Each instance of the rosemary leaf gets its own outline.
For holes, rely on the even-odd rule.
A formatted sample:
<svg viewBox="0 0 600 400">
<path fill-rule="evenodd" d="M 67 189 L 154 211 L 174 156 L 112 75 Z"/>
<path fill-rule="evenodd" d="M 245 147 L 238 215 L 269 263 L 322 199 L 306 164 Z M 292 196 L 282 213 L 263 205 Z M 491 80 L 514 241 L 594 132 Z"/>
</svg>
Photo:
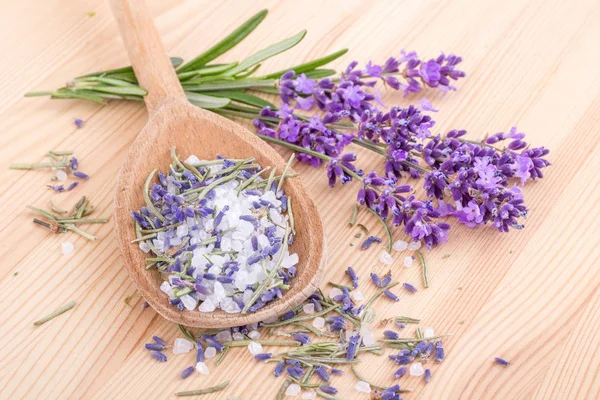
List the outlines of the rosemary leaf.
<svg viewBox="0 0 600 400">
<path fill-rule="evenodd" d="M 75 301 L 71 301 L 48 315 L 38 320 L 33 323 L 34 326 L 38 326 L 43 324 L 68 311 L 75 307 L 76 303 Z"/>
<path fill-rule="evenodd" d="M 227 387 L 230 383 L 229 379 L 228 381 L 222 383 L 218 385 L 204 389 L 180 392 L 176 392 L 175 395 L 179 397 L 190 396 L 195 396 L 213 393 L 222 390 Z"/>
<path fill-rule="evenodd" d="M 427 274 L 427 267 L 423 254 L 418 250 L 416 250 L 416 254 L 417 254 L 420 260 L 422 272 L 423 285 L 425 288 L 429 288 L 429 286 Z"/>
<path fill-rule="evenodd" d="M 297 75 L 311 71 L 315 70 L 319 67 L 327 64 L 331 62 L 345 54 L 348 50 L 347 48 L 335 52 L 326 56 L 319 58 L 309 62 L 298 65 L 264 76 L 263 78 L 268 79 L 280 78 L 283 74 L 289 71 L 293 70 Z"/>
<path fill-rule="evenodd" d="M 350 227 L 354 227 L 356 223 L 358 212 L 358 204 L 355 203 L 353 208 L 353 212 L 350 220 L 348 224 Z"/>
</svg>

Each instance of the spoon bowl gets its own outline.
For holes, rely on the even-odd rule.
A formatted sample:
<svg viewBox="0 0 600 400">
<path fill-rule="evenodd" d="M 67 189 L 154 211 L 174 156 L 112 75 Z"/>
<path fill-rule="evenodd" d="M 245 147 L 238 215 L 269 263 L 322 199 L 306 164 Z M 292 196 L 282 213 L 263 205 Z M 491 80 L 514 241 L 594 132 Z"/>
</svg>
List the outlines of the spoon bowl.
<svg viewBox="0 0 600 400">
<path fill-rule="evenodd" d="M 119 173 L 115 201 L 115 226 L 119 247 L 129 274 L 144 298 L 160 315 L 169 320 L 189 327 L 214 328 L 238 326 L 254 323 L 280 315 L 298 306 L 317 289 L 323 273 L 326 256 L 323 227 L 316 208 L 299 178 L 287 179 L 282 187 L 293 202 L 296 234 L 290 250 L 299 254 L 296 277 L 291 281 L 290 288 L 281 299 L 276 300 L 254 313 L 230 314 L 218 309 L 210 313 L 188 310 L 180 311 L 169 303 L 169 297 L 159 289 L 162 279 L 155 269 L 146 270 L 146 254 L 132 241 L 136 239 L 134 225 L 130 215 L 132 210 L 138 210 L 145 205 L 143 187 L 148 175 L 156 168 L 165 171 L 171 162 L 170 149 L 173 145 L 184 158 L 191 154 L 207 160 L 215 159 L 219 155 L 228 158 L 240 159 L 254 157 L 261 167 L 270 166 L 282 172 L 286 163 L 275 150 L 240 125 L 190 104 L 164 51 L 159 37 L 145 6 L 141 0 L 112 0 L 112 6 L 135 71 L 141 86 L 149 90 L 145 100 L 149 113 L 149 121 L 135 140 Z"/>
</svg>

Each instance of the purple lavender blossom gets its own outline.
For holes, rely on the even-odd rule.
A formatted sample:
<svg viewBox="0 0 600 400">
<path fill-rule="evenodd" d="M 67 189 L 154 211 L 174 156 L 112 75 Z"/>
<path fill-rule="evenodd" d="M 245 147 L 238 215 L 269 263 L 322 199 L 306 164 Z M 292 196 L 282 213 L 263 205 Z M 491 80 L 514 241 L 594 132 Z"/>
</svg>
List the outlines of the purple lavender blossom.
<svg viewBox="0 0 600 400">
<path fill-rule="evenodd" d="M 361 245 L 361 250 L 366 250 L 371 247 L 372 244 L 376 242 L 379 243 L 383 242 L 382 241 L 382 239 L 378 237 L 374 236 L 370 236 L 365 239 L 365 240 Z"/>
<path fill-rule="evenodd" d="M 272 353 L 259 353 L 261 354 L 257 354 L 254 356 L 255 360 L 259 361 L 263 361 L 268 360 L 272 358 Z"/>
<path fill-rule="evenodd" d="M 75 176 L 81 179 L 82 179 L 86 180 L 90 178 L 89 175 L 86 174 L 80 171 L 74 171 L 73 174 Z"/>
<path fill-rule="evenodd" d="M 150 355 L 157 360 L 161 362 L 166 362 L 167 360 L 167 356 L 159 351 L 150 351 Z"/>
<path fill-rule="evenodd" d="M 409 292 L 413 293 L 417 292 L 417 288 L 413 285 L 409 283 L 403 283 L 403 287 Z"/>
<path fill-rule="evenodd" d="M 358 286 L 358 277 L 356 273 L 352 267 L 348 267 L 346 271 L 346 273 L 350 278 L 353 284 L 353 287 L 356 289 Z"/>
<path fill-rule="evenodd" d="M 502 366 L 506 367 L 510 365 L 510 362 L 503 359 L 499 357 L 494 357 L 495 363 L 496 363 Z"/>
<path fill-rule="evenodd" d="M 395 295 L 395 294 L 388 290 L 384 290 L 383 294 L 388 298 L 393 301 L 396 302 L 400 301 L 399 300 L 398 296 Z"/>
<path fill-rule="evenodd" d="M 408 370 L 408 368 L 404 366 L 403 366 L 399 368 L 398 369 L 394 374 L 394 378 L 396 379 L 400 379 L 399 378 L 405 375 Z"/>
<path fill-rule="evenodd" d="M 69 160 L 69 168 L 74 171 L 78 169 L 79 165 L 78 159 L 76 157 L 72 156 Z"/>
<path fill-rule="evenodd" d="M 185 379 L 191 375 L 194 372 L 195 368 L 194 366 L 190 366 L 186 368 L 181 372 L 180 377 L 181 379 Z"/>
<path fill-rule="evenodd" d="M 396 340 L 400 337 L 399 336 L 398 333 L 395 332 L 390 330 L 386 330 L 385 332 L 384 330 L 384 335 L 387 339 Z"/>
<path fill-rule="evenodd" d="M 72 190 L 79 185 L 79 182 L 75 181 L 71 183 L 67 186 L 66 191 L 70 191 Z"/>
<path fill-rule="evenodd" d="M 319 390 L 320 390 L 325 393 L 330 394 L 335 394 L 339 391 L 334 387 L 329 385 L 321 385 L 320 387 L 319 385 Z"/>
<path fill-rule="evenodd" d="M 445 352 L 443 347 L 443 343 L 440 341 L 439 341 L 435 343 L 435 359 L 437 362 L 441 362 L 444 360 L 445 356 Z"/>
<path fill-rule="evenodd" d="M 311 342 L 310 338 L 307 334 L 299 332 L 296 332 L 292 334 L 293 339 L 304 345 L 307 344 L 308 344 Z"/>
<path fill-rule="evenodd" d="M 74 122 L 75 126 L 78 128 L 82 128 L 84 125 L 84 121 L 82 119 L 76 118 L 75 117 Z"/>
<path fill-rule="evenodd" d="M 429 383 L 431 379 L 431 371 L 430 369 L 426 369 L 424 374 L 423 378 L 426 383 Z"/>
<path fill-rule="evenodd" d="M 329 382 L 330 378 L 329 374 L 326 369 L 322 366 L 318 366 L 315 368 L 315 372 L 318 377 L 325 382 Z"/>
<path fill-rule="evenodd" d="M 281 362 L 278 362 L 274 370 L 274 375 L 275 377 L 279 377 L 283 372 L 285 367 L 285 362 L 283 361 L 279 361 Z"/>
<path fill-rule="evenodd" d="M 63 185 L 47 185 L 47 187 L 55 191 L 56 192 L 60 193 L 65 191 L 65 189 Z"/>
</svg>

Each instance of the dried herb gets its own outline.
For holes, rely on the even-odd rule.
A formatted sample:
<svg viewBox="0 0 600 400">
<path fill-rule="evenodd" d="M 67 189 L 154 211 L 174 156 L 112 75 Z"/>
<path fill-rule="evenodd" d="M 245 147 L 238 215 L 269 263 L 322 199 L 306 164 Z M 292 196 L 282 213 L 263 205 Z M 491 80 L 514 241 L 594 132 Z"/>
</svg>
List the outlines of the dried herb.
<svg viewBox="0 0 600 400">
<path fill-rule="evenodd" d="M 180 397 L 191 396 L 195 396 L 213 393 L 220 391 L 227 387 L 230 383 L 230 381 L 228 380 L 218 385 L 204 389 L 180 392 L 175 393 L 176 396 Z"/>
<path fill-rule="evenodd" d="M 423 254 L 418 250 L 414 251 L 418 256 L 420 260 L 422 273 L 423 285 L 425 288 L 429 288 L 429 286 L 427 274 L 427 265 L 424 258 Z"/>
<path fill-rule="evenodd" d="M 76 302 L 75 301 L 71 301 L 48 315 L 38 320 L 33 323 L 34 326 L 38 326 L 43 324 L 70 310 L 76 306 Z"/>
</svg>

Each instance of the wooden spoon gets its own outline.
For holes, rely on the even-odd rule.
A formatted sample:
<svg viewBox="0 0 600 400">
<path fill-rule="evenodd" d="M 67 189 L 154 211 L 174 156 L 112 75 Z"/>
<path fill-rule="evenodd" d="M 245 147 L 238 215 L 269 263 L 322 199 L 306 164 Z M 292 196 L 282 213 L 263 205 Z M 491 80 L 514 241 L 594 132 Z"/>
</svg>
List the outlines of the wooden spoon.
<svg viewBox="0 0 600 400">
<path fill-rule="evenodd" d="M 185 310 L 180 312 L 177 308 L 169 304 L 169 298 L 158 288 L 163 281 L 156 270 L 145 270 L 146 256 L 134 242 L 135 234 L 130 212 L 144 207 L 143 186 L 148 174 L 156 168 L 165 171 L 171 162 L 169 149 L 174 145 L 183 157 L 193 153 L 201 159 L 215 159 L 217 155 L 236 159 L 254 157 L 261 166 L 272 166 L 283 172 L 286 163 L 276 151 L 242 126 L 189 103 L 163 47 L 147 8 L 142 0 L 111 0 L 111 4 L 136 75 L 140 85 L 148 91 L 145 101 L 149 114 L 149 121 L 135 140 L 119 173 L 115 201 L 115 227 L 120 249 L 130 276 L 147 302 L 160 314 L 167 319 L 191 327 L 213 328 L 239 326 L 258 322 L 284 313 L 298 306 L 316 290 L 322 276 L 326 255 L 323 227 L 316 208 L 299 178 L 285 180 L 284 189 L 293 202 L 296 236 L 291 250 L 298 253 L 300 261 L 297 267 L 297 276 L 292 280 L 290 288 L 281 299 L 270 303 L 255 313 L 239 314 L 229 314 L 219 310 L 209 313 Z"/>
</svg>

